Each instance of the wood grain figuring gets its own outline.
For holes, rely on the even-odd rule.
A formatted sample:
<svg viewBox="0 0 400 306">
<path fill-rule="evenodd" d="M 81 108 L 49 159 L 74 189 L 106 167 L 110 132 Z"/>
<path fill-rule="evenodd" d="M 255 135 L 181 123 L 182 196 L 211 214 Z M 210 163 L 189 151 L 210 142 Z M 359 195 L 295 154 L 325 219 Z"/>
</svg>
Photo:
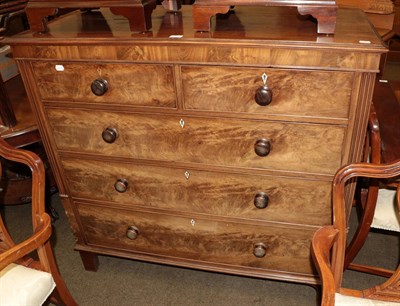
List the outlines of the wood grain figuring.
<svg viewBox="0 0 400 306">
<path fill-rule="evenodd" d="M 172 14 L 159 7 L 152 14 L 152 30 L 145 33 L 133 33 L 127 20 L 102 9 L 82 14 L 78 11 L 64 15 L 49 24 L 49 32 L 44 34 L 26 32 L 7 39 L 20 70 L 60 190 L 85 268 L 89 270 L 97 270 L 97 253 L 153 262 L 263 278 L 317 284 L 319 279 L 310 259 L 310 243 L 313 232 L 320 226 L 332 224 L 331 183 L 338 168 L 349 162 L 359 160 L 372 93 L 374 74 L 378 71 L 380 56 L 387 51 L 363 12 L 355 10 L 338 9 L 335 35 L 316 35 L 317 24 L 307 17 L 300 17 L 296 8 L 239 6 L 224 16 L 217 16 L 209 33 L 194 32 L 191 7 L 183 7 L 179 13 Z M 255 243 L 265 243 L 266 257 L 258 258 L 253 255 Z M 135 241 L 126 238 L 129 226 L 137 226 L 139 235 Z M 263 84 L 261 76 L 266 72 L 268 89 L 258 90 Z M 352 203 L 352 189 L 348 187 L 347 204 Z M 94 91 L 103 96 L 95 96 L 89 87 L 96 79 Z M 55 71 L 55 64 L 63 65 L 64 72 Z M 267 107 L 255 103 L 256 90 L 258 103 L 271 102 Z M 136 229 L 130 229 L 131 238 L 136 235 Z M 103 92 L 105 81 L 109 84 L 108 90 Z M 269 101 L 270 89 L 274 97 Z M 335 220 L 346 218 L 340 214 Z"/>
<path fill-rule="evenodd" d="M 176 107 L 176 96 L 172 66 L 151 65 L 87 64 L 78 64 L 62 62 L 36 62 L 32 64 L 35 74 L 41 98 L 47 100 L 87 101 L 99 103 L 107 103 L 162 107 L 167 107 L 172 108 Z M 98 78 L 105 79 L 109 85 L 109 90 L 102 96 L 97 96 L 91 92 L 91 83 Z M 56 71 L 56 65 L 62 65 L 63 71 Z"/>
<path fill-rule="evenodd" d="M 344 127 L 338 126 L 303 124 L 295 124 L 261 121 L 198 118 L 181 116 L 164 116 L 114 113 L 108 112 L 73 110 L 48 109 L 47 113 L 58 149 L 72 151 L 142 159 L 197 163 L 252 168 L 272 169 L 288 171 L 302 171 L 332 175 L 340 165 L 341 148 L 345 131 Z M 258 139 L 269 138 L 272 144 L 272 150 L 268 156 L 261 157 L 254 153 L 254 145 Z M 120 135 L 113 144 L 105 143 L 101 137 L 102 131 L 109 126 L 114 127 Z M 182 118 L 185 122 L 184 127 L 179 126 Z"/>
<path fill-rule="evenodd" d="M 314 274 L 310 251 L 311 238 L 315 229 L 302 228 L 301 230 L 271 225 L 265 227 L 227 222 L 217 222 L 199 218 L 186 218 L 154 213 L 134 212 L 80 205 L 79 211 L 86 238 L 89 244 L 142 253 L 153 254 L 160 256 L 171 256 L 177 259 L 182 258 L 256 268 L 310 274 Z M 267 247 L 267 255 L 263 258 L 256 258 L 253 254 L 253 245 L 260 242 L 264 243 Z M 139 237 L 135 240 L 131 240 L 126 237 L 126 230 L 133 225 L 139 229 Z"/>
<path fill-rule="evenodd" d="M 30 58 L 56 60 L 84 60 L 88 61 L 105 60 L 131 61 L 141 63 L 151 63 L 155 62 L 196 64 L 202 62 L 217 64 L 228 64 L 235 65 L 277 67 L 290 68 L 290 67 L 314 69 L 354 70 L 376 72 L 380 69 L 376 64 L 381 55 L 372 53 L 361 54 L 353 50 L 339 51 L 327 49 L 304 50 L 298 46 L 276 46 L 272 48 L 255 43 L 249 42 L 247 46 L 238 47 L 234 45 L 228 46 L 224 44 L 215 43 L 211 45 L 207 42 L 193 43 L 183 46 L 174 45 L 171 41 L 167 42 L 168 47 L 156 45 L 148 45 L 141 41 L 137 41 L 135 45 L 121 46 L 101 46 L 97 45 L 93 46 L 84 44 L 78 47 L 66 46 L 32 46 L 26 45 L 22 48 L 18 49 L 15 58 Z"/>
<path fill-rule="evenodd" d="M 180 211 L 213 215 L 301 224 L 320 225 L 332 224 L 331 209 L 331 183 L 326 181 L 319 181 L 271 176 L 244 175 L 193 170 L 194 169 L 169 168 L 128 163 L 105 162 L 80 159 L 63 159 L 62 164 L 72 192 L 71 197 L 88 200 L 93 199 L 107 203 L 117 209 L 124 206 L 131 207 L 139 206 L 178 212 Z M 259 191 L 267 194 L 269 198 L 269 205 L 263 209 L 256 208 L 254 204 L 254 197 Z M 115 190 L 114 185 L 118 179 L 126 179 L 129 185 L 126 192 L 120 193 Z M 100 186 L 94 190 L 86 186 Z M 184 176 L 187 170 L 190 175 L 188 179 Z"/>
<path fill-rule="evenodd" d="M 263 69 L 219 67 L 182 66 L 182 75 L 183 91 L 185 99 L 185 109 L 193 109 L 219 111 L 260 113 L 326 117 L 341 118 L 347 118 L 349 109 L 350 97 L 352 89 L 353 74 L 349 73 L 328 71 L 324 72 L 292 70 Z M 273 93 L 272 103 L 267 106 L 260 106 L 256 103 L 254 98 L 257 88 L 263 85 L 262 77 L 264 73 L 268 76 L 267 84 Z"/>
</svg>

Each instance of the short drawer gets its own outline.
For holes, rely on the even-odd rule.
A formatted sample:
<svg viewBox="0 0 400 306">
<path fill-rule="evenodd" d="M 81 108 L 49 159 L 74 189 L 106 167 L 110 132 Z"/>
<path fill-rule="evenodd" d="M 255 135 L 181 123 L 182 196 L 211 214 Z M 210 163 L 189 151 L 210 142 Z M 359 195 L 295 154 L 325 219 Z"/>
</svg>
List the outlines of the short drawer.
<svg viewBox="0 0 400 306">
<path fill-rule="evenodd" d="M 245 219 L 251 219 L 313 225 L 326 225 L 332 223 L 331 208 L 331 183 L 327 181 L 306 180 L 264 175 L 251 175 L 214 172 L 180 168 L 171 168 L 128 163 L 68 158 L 61 160 L 72 197 L 76 199 L 92 199 L 102 201 L 108 204 L 112 203 L 115 208 L 126 206 L 131 207 L 140 206 L 146 208 L 156 208 L 171 211 L 191 212 L 212 215 L 227 216 Z"/>
<path fill-rule="evenodd" d="M 141 159 L 208 164 L 213 165 L 268 169 L 329 174 L 334 174 L 341 164 L 341 151 L 345 130 L 344 126 L 309 124 L 302 124 L 215 118 L 205 118 L 158 115 L 133 114 L 77 110 L 48 109 L 47 114 L 58 149 L 63 150 Z M 108 142 L 103 140 L 104 133 Z"/>
<path fill-rule="evenodd" d="M 354 76 L 352 72 L 322 71 L 310 71 L 279 69 L 256 68 L 213 67 L 191 66 L 181 66 L 185 109 L 196 110 L 204 110 L 226 112 L 262 114 L 273 114 L 278 115 L 339 118 L 346 119 L 348 116 Z M 263 77 L 264 73 L 267 78 L 266 83 L 272 95 L 272 101 L 267 105 L 260 105 L 256 102 L 255 97 L 260 87 L 264 86 Z M 259 100 L 264 103 L 268 100 Z M 264 99 L 266 95 L 261 95 Z"/>
<path fill-rule="evenodd" d="M 119 251 L 125 251 L 162 257 L 173 258 L 177 261 L 186 260 L 205 262 L 212 264 L 221 264 L 238 268 L 242 267 L 265 270 L 267 274 L 269 270 L 307 274 L 316 274 L 313 268 L 310 250 L 312 236 L 316 228 L 281 226 L 272 224 L 256 225 L 207 220 L 202 218 L 178 216 L 146 212 L 116 210 L 88 205 L 78 204 L 79 216 L 87 244 L 115 249 Z"/>
<path fill-rule="evenodd" d="M 66 63 L 62 62 L 33 62 L 32 64 L 40 96 L 44 100 L 56 100 L 74 101 L 145 106 L 172 108 L 176 108 L 176 97 L 173 67 L 169 65 L 113 64 Z"/>
</svg>

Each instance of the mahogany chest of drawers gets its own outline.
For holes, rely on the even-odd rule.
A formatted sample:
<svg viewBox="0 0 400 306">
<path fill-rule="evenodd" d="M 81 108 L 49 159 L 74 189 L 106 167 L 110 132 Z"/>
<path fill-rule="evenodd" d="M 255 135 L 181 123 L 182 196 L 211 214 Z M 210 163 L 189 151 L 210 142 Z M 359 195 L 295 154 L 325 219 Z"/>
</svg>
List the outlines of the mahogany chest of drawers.
<svg viewBox="0 0 400 306">
<path fill-rule="evenodd" d="M 362 12 L 355 10 L 339 10 L 335 35 L 317 35 L 316 22 L 297 15 L 296 8 L 239 7 L 233 12 L 216 20 L 210 33 L 194 32 L 190 6 L 172 15 L 159 8 L 153 13 L 153 31 L 132 34 L 127 21 L 104 10 L 90 13 L 71 13 L 51 23 L 47 34 L 24 33 L 8 40 L 22 75 L 57 182 L 63 203 L 76 239 L 76 248 L 80 253 L 86 269 L 96 270 L 98 254 L 102 254 L 242 275 L 317 284 L 318 278 L 310 257 L 310 240 L 317 227 L 332 223 L 331 180 L 340 166 L 360 159 L 374 80 L 384 48 Z"/>
</svg>

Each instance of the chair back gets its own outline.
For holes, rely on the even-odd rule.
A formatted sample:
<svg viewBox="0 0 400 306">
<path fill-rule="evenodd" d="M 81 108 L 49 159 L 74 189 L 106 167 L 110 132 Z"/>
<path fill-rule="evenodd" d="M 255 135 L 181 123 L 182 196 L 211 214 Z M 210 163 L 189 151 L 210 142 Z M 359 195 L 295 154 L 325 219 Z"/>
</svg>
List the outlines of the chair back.
<svg viewBox="0 0 400 306">
<path fill-rule="evenodd" d="M 26 150 L 16 149 L 8 144 L 5 140 L 0 137 L 0 158 L 26 165 L 32 170 L 32 215 L 33 233 L 37 233 L 46 227 L 49 227 L 45 238 L 41 239 L 41 243 L 37 242 L 32 250 L 37 249 L 39 257 L 43 257 L 41 248 L 44 248 L 39 244 L 43 244 L 50 237 L 51 229 L 49 216 L 45 212 L 44 202 L 45 200 L 45 173 L 44 166 L 41 159 L 34 153 Z M 5 252 L 0 254 L 0 268 L 3 267 L 29 253 L 30 252 L 22 252 L 14 255 L 10 254 L 6 255 Z M 5 248 L 4 244 L 8 244 L 8 249 L 15 245 L 8 233 L 2 221 L 0 219 L 0 240 L 3 240 L 3 250 Z M 46 261 L 46 257 L 42 259 Z"/>
<path fill-rule="evenodd" d="M 26 165 L 31 169 L 32 175 L 32 216 L 33 234 L 25 240 L 17 244 L 13 242 L 0 216 L 0 271 L 5 270 L 9 271 L 9 267 L 13 265 L 14 263 L 46 272 L 50 275 L 56 286 L 52 296 L 53 300 L 56 304 L 69 305 L 73 306 L 77 305 L 60 274 L 53 253 L 49 240 L 52 230 L 50 217 L 45 211 L 45 170 L 42 160 L 33 152 L 12 147 L 6 141 L 0 137 L 0 157 L 15 162 L 21 163 Z M 38 256 L 38 260 L 34 260 L 28 256 L 32 251 L 37 251 Z M 39 290 L 39 284 L 37 288 L 33 287 L 32 290 Z M 50 287 L 50 294 L 54 287 Z M 13 277 L 10 279 L 23 279 Z M 22 283 L 26 283 L 25 278 Z"/>
<path fill-rule="evenodd" d="M 347 183 L 359 177 L 382 179 L 400 177 L 400 160 L 395 163 L 375 165 L 377 164 L 358 163 L 349 165 L 342 168 L 336 173 L 333 183 L 333 205 L 334 213 L 333 226 L 329 226 L 323 227 L 316 232 L 313 239 L 312 248 L 313 257 L 321 276 L 323 290 L 322 299 L 322 306 L 328 306 L 333 305 L 337 294 L 342 294 L 358 298 L 364 298 L 395 302 L 400 302 L 400 264 L 392 276 L 382 284 L 363 290 L 357 290 L 342 288 L 342 284 L 345 253 L 347 241 L 347 219 L 346 212 L 351 209 L 345 206 L 345 192 Z M 397 200 L 400 201 L 400 186 L 397 190 Z"/>
</svg>

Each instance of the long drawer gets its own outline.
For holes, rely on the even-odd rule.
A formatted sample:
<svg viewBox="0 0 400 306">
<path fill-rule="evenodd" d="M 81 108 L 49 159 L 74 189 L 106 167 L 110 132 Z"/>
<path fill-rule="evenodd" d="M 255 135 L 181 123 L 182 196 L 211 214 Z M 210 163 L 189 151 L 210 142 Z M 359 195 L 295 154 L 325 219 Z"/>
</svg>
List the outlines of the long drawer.
<svg viewBox="0 0 400 306">
<path fill-rule="evenodd" d="M 242 113 L 265 114 L 276 114 L 294 116 L 305 116 L 339 118 L 348 118 L 349 108 L 353 84 L 354 73 L 349 72 L 327 71 L 310 71 L 263 68 L 247 68 L 195 66 L 181 66 L 184 101 L 185 109 Z M 259 88 L 264 85 L 263 77 L 264 73 L 266 78 L 266 84 L 272 93 L 272 100 L 269 104 L 264 106 L 257 104 L 255 97 Z"/>
<path fill-rule="evenodd" d="M 309 124 L 301 124 L 264 121 L 215 118 L 202 118 L 185 116 L 133 114 L 72 109 L 47 108 L 47 114 L 58 150 L 74 151 L 112 156 L 165 161 L 184 162 L 226 166 L 328 174 L 333 175 L 341 164 L 341 152 L 345 130 L 344 126 Z"/>
<path fill-rule="evenodd" d="M 38 86 L 40 97 L 45 100 L 51 100 L 56 101 L 61 100 L 113 104 L 117 104 L 171 108 L 176 108 L 176 97 L 174 73 L 172 65 L 105 64 L 74 63 L 60 62 L 33 62 L 32 64 Z"/>
<path fill-rule="evenodd" d="M 325 181 L 307 180 L 270 176 L 223 173 L 177 168 L 172 168 L 117 162 L 68 158 L 63 158 L 62 163 L 72 197 L 76 199 L 97 200 L 108 204 L 112 203 L 115 208 L 123 206 L 133 207 L 137 206 L 162 209 L 169 211 L 179 211 L 231 217 L 302 224 L 319 225 L 331 224 L 331 182 Z"/>
<path fill-rule="evenodd" d="M 173 258 L 177 261 L 184 259 L 239 267 L 307 274 L 315 274 L 310 253 L 310 244 L 315 228 L 300 228 L 272 225 L 265 226 L 235 223 L 163 214 L 134 211 L 126 211 L 89 205 L 79 204 L 78 209 L 84 235 L 88 245 L 98 246 L 135 253 Z"/>
</svg>

